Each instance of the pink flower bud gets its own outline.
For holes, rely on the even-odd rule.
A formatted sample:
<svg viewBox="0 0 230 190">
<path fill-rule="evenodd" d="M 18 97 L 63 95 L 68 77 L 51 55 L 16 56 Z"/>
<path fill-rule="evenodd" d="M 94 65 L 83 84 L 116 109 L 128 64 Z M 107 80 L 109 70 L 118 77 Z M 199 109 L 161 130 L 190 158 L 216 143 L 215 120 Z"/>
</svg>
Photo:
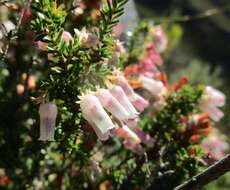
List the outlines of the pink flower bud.
<svg viewBox="0 0 230 190">
<path fill-rule="evenodd" d="M 115 126 L 110 118 L 103 108 L 100 102 L 96 96 L 92 95 L 86 95 L 81 98 L 80 104 L 83 116 L 87 121 L 91 124 L 99 138 L 99 139 L 103 140 L 107 140 L 107 139 L 109 136 L 111 129 L 115 128 Z"/>
<path fill-rule="evenodd" d="M 48 43 L 40 41 L 39 42 L 38 40 L 37 45 L 40 50 L 46 51 L 48 48 Z"/>
<path fill-rule="evenodd" d="M 54 134 L 56 122 L 57 112 L 58 112 L 57 107 L 55 104 L 51 103 L 43 103 L 45 104 L 40 104 L 39 110 L 40 118 L 40 136 L 39 140 L 44 141 L 53 141 L 54 139 Z"/>
<path fill-rule="evenodd" d="M 123 122 L 129 119 L 129 114 L 122 105 L 118 102 L 116 98 L 115 99 L 109 91 L 110 90 L 103 89 L 99 89 L 97 92 L 97 96 L 104 108 L 108 111 L 115 117 L 121 121 Z"/>
<path fill-rule="evenodd" d="M 73 38 L 72 36 L 69 32 L 65 31 L 62 33 L 62 39 L 63 39 L 65 43 L 69 44 L 70 41 L 74 39 Z"/>
<path fill-rule="evenodd" d="M 36 87 L 36 79 L 35 75 L 30 75 L 28 79 L 27 84 L 28 88 L 34 91 Z"/>
<path fill-rule="evenodd" d="M 155 96 L 159 96 L 163 91 L 165 88 L 162 82 L 161 81 L 157 81 L 151 78 L 146 77 L 144 76 L 140 76 L 140 79 L 143 84 L 143 87 L 150 92 Z"/>
<path fill-rule="evenodd" d="M 18 95 L 22 95 L 24 93 L 25 89 L 24 85 L 20 84 L 17 84 L 16 89 L 16 91 Z"/>
<path fill-rule="evenodd" d="M 111 89 L 110 90 L 111 94 L 115 97 L 126 110 L 130 115 L 130 117 L 135 118 L 138 114 L 138 113 L 132 104 L 129 100 L 122 88 L 119 86 L 115 86 Z"/>
</svg>

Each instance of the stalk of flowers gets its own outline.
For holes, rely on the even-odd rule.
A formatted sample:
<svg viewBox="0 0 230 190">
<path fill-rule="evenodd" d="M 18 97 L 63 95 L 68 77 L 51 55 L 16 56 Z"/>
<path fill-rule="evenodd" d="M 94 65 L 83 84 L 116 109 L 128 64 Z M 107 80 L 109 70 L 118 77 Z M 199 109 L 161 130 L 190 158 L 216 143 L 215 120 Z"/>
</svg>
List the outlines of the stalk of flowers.
<svg viewBox="0 0 230 190">
<path fill-rule="evenodd" d="M 200 108 L 203 112 L 207 112 L 209 116 L 213 121 L 218 122 L 224 115 L 224 113 L 218 108 L 224 106 L 226 97 L 225 96 L 223 93 L 216 89 L 210 86 L 207 86 L 205 89 L 203 94 L 200 100 L 199 106 Z"/>
</svg>

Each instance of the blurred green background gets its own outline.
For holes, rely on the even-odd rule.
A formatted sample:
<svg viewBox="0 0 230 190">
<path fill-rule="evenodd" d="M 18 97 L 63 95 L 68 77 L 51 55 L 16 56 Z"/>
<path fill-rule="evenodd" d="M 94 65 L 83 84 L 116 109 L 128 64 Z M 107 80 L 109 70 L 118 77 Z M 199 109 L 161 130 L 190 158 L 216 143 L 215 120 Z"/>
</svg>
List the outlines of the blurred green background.
<svg viewBox="0 0 230 190">
<path fill-rule="evenodd" d="M 171 82 L 175 81 L 182 75 L 187 75 L 192 83 L 205 83 L 219 88 L 224 91 L 228 98 L 230 94 L 230 66 L 229 62 L 230 58 L 230 0 L 135 0 L 136 5 L 140 19 L 144 19 L 153 20 L 154 23 L 163 25 L 167 32 L 169 39 L 169 50 L 164 54 L 165 62 L 164 66 L 168 73 Z M 207 190 L 230 190 L 230 174 L 227 174 L 218 180 L 212 183 L 205 188 Z M 230 111 L 229 107 L 230 103 L 229 98 L 225 109 L 225 117 L 219 125 L 219 127 L 229 138 L 230 132 L 230 119 L 229 117 Z"/>
</svg>

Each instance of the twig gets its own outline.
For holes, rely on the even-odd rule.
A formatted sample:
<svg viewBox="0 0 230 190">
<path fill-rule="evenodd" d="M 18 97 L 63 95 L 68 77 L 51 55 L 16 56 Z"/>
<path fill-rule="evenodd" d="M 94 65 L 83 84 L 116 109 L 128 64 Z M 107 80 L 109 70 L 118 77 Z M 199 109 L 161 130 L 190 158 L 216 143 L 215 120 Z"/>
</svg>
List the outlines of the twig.
<svg viewBox="0 0 230 190">
<path fill-rule="evenodd" d="M 174 190 L 197 190 L 211 182 L 215 180 L 226 173 L 230 171 L 230 154 L 224 158 L 211 166 L 208 168 L 203 172 L 195 176 L 191 179 L 183 184 L 175 188 Z"/>
<path fill-rule="evenodd" d="M 4 60 L 8 53 L 9 48 L 11 41 L 15 36 L 18 32 L 21 25 L 22 20 L 25 12 L 26 10 L 29 6 L 30 0 L 24 0 L 22 11 L 21 10 L 20 16 L 15 29 L 14 28 L 13 33 L 11 32 L 9 32 L 8 37 L 8 41 L 6 45 L 5 49 L 0 60 L 4 61 Z"/>
</svg>

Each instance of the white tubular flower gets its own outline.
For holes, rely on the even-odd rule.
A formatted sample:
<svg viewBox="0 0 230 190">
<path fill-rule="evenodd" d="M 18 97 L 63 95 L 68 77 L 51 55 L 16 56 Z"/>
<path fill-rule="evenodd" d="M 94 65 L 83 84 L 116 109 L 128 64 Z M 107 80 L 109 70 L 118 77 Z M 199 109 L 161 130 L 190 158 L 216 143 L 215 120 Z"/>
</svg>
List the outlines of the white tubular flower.
<svg viewBox="0 0 230 190">
<path fill-rule="evenodd" d="M 88 48 L 92 48 L 90 47 L 95 48 L 98 44 L 99 46 L 100 42 L 98 38 L 95 34 L 91 33 L 88 32 L 85 27 L 80 31 L 78 29 L 74 29 L 75 32 L 79 37 L 80 42 L 82 47 Z"/>
<path fill-rule="evenodd" d="M 39 110 L 40 118 L 40 136 L 39 140 L 44 141 L 53 141 L 54 139 L 54 134 L 56 122 L 57 112 L 58 112 L 57 107 L 54 103 L 43 103 L 45 104 L 40 104 Z"/>
<path fill-rule="evenodd" d="M 125 109 L 118 101 L 117 99 L 113 97 L 109 90 L 103 89 L 99 89 L 97 92 L 97 96 L 104 108 L 109 112 L 115 117 L 121 121 L 124 122 L 129 119 L 129 114 Z"/>
<path fill-rule="evenodd" d="M 143 84 L 143 87 L 150 92 L 155 96 L 157 96 L 161 94 L 164 90 L 165 89 L 164 85 L 161 81 L 157 81 L 151 78 L 143 76 L 140 76 L 140 79 Z"/>
<path fill-rule="evenodd" d="M 145 108 L 149 106 L 149 102 L 142 97 L 136 93 L 134 91 L 126 79 L 123 75 L 119 74 L 117 77 L 118 82 L 119 86 L 121 86 L 125 93 L 128 97 L 130 101 L 131 101 L 135 108 L 139 110 L 140 112 L 144 111 Z"/>
<path fill-rule="evenodd" d="M 219 90 L 212 88 L 214 87 L 208 86 L 207 86 L 204 91 L 204 93 L 201 98 L 200 101 L 200 109 L 203 111 L 208 113 L 210 118 L 215 121 L 218 122 L 224 115 L 224 113 L 217 107 L 221 107 L 224 106 L 226 99 L 225 95 L 221 92 Z"/>
<path fill-rule="evenodd" d="M 92 95 L 86 95 L 81 98 L 80 105 L 82 112 L 84 118 L 91 124 L 100 140 L 107 140 L 109 136 L 110 132 L 111 129 L 115 128 L 115 126 L 110 118 L 103 108 L 100 102 L 96 96 Z"/>
<path fill-rule="evenodd" d="M 138 113 L 135 108 L 129 100 L 122 88 L 119 86 L 115 86 L 111 89 L 110 90 L 111 94 L 115 97 L 126 110 L 130 115 L 131 118 L 136 118 L 138 114 Z"/>
</svg>

